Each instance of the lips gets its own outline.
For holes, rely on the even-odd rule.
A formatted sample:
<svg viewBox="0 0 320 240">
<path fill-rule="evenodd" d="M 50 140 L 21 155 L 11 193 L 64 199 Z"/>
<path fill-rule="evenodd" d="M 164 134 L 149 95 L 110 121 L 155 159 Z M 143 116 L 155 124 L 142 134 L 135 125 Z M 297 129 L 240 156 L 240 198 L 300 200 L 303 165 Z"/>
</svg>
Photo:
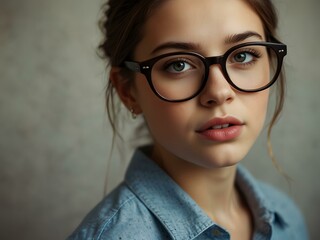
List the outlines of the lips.
<svg viewBox="0 0 320 240">
<path fill-rule="evenodd" d="M 234 117 L 227 117 L 223 118 L 216 118 L 212 119 L 206 123 L 198 130 L 196 132 L 208 140 L 220 142 L 233 140 L 234 139 L 238 137 L 241 133 L 244 125 L 244 123 L 238 119 Z"/>
</svg>

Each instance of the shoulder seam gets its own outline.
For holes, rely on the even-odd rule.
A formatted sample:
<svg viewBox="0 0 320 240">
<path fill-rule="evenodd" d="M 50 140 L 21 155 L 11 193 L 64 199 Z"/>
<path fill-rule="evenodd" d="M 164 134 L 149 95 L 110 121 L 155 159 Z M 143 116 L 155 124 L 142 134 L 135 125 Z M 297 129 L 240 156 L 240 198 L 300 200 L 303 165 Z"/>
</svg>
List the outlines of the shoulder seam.
<svg viewBox="0 0 320 240">
<path fill-rule="evenodd" d="M 100 232 L 98 236 L 97 235 L 97 240 L 98 240 L 102 237 L 101 236 L 105 229 L 107 224 L 113 219 L 116 214 L 117 216 L 117 214 L 122 207 L 134 198 L 136 198 L 136 197 L 134 194 L 133 196 L 129 198 L 121 204 L 112 216 L 106 220 L 106 221 L 103 225 L 103 226 L 99 232 Z"/>
</svg>

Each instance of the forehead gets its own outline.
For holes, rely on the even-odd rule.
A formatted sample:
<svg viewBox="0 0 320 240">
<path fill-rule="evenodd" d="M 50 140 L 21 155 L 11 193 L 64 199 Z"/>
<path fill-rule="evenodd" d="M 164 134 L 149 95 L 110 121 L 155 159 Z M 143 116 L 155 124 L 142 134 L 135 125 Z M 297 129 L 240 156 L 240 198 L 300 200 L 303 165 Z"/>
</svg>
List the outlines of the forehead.
<svg viewBox="0 0 320 240">
<path fill-rule="evenodd" d="M 255 11 L 243 0 L 167 0 L 155 9 L 147 21 L 144 27 L 142 40 L 137 47 L 136 52 L 147 51 L 151 52 L 153 48 L 165 42 L 191 42 L 200 45 L 204 48 L 215 46 L 220 49 L 228 36 L 248 31 L 253 31 L 257 32 L 264 37 L 263 23 Z"/>
</svg>

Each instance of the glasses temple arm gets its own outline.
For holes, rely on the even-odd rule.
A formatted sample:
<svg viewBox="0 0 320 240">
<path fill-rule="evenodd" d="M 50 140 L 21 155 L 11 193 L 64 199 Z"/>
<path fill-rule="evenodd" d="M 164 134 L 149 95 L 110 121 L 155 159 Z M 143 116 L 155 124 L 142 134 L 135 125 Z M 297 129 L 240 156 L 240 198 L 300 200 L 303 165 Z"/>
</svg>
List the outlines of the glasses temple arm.
<svg viewBox="0 0 320 240">
<path fill-rule="evenodd" d="M 124 64 L 125 67 L 130 70 L 136 72 L 141 72 L 141 68 L 139 63 L 135 62 L 127 61 L 125 61 Z"/>
</svg>

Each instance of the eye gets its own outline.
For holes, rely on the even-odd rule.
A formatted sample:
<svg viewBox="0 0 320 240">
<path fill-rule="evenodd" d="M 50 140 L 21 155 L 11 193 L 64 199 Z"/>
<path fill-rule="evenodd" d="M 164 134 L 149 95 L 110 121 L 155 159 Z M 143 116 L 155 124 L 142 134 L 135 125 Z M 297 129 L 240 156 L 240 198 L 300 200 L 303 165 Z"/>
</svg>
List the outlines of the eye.
<svg viewBox="0 0 320 240">
<path fill-rule="evenodd" d="M 253 58 L 251 54 L 247 53 L 238 53 L 238 54 L 234 56 L 234 60 L 237 62 L 248 63 L 246 62 L 251 62 Z"/>
<path fill-rule="evenodd" d="M 237 51 L 232 54 L 231 53 L 230 60 L 228 60 L 232 63 L 244 64 L 248 64 L 253 63 L 262 56 L 261 55 L 258 51 L 257 51 L 254 49 L 242 49 Z"/>
<path fill-rule="evenodd" d="M 243 52 L 235 54 L 233 58 L 234 62 L 239 63 L 248 63 L 252 61 L 253 61 L 254 57 L 251 53 L 246 52 Z"/>
<path fill-rule="evenodd" d="M 188 63 L 188 62 L 181 60 L 176 61 L 172 62 L 166 66 L 166 71 L 170 72 L 171 73 L 179 73 L 184 72 L 191 69 L 192 68 L 191 64 Z"/>
</svg>

